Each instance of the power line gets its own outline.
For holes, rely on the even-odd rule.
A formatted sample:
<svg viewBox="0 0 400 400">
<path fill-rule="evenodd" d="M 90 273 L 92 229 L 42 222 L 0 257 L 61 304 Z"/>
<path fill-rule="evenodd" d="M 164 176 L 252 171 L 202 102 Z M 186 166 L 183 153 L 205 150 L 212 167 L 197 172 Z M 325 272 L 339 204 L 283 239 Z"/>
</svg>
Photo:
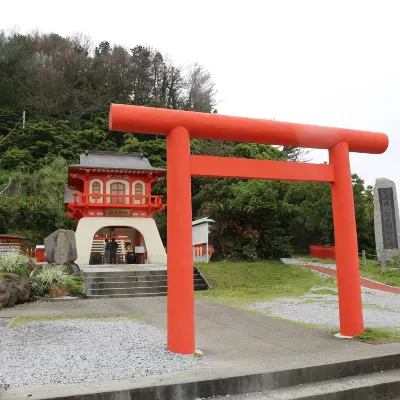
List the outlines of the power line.
<svg viewBox="0 0 400 400">
<path fill-rule="evenodd" d="M 26 121 L 25 120 L 25 114 L 23 114 L 21 118 L 19 120 L 11 130 L 3 139 L 3 140 L 0 141 L 0 144 L 4 142 L 15 130 L 15 129 L 22 120 Z"/>
</svg>

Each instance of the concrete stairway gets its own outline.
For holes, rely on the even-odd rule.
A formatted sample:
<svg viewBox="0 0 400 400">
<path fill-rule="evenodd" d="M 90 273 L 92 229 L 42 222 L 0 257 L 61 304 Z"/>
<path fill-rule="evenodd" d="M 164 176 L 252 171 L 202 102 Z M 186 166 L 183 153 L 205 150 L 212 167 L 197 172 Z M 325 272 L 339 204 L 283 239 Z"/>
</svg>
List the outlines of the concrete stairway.
<svg viewBox="0 0 400 400">
<path fill-rule="evenodd" d="M 164 296 L 167 295 L 167 270 L 162 271 L 119 271 L 111 272 L 107 271 L 101 272 L 84 272 L 84 280 L 85 294 L 87 298 L 134 297 Z M 204 290 L 208 289 L 208 285 L 201 275 L 195 267 L 193 272 L 194 278 L 194 290 Z"/>
<path fill-rule="evenodd" d="M 239 389 L 239 394 L 230 395 L 231 400 L 262 400 L 267 399 L 276 400 L 367 400 L 400 399 L 400 356 L 394 355 L 324 365 L 280 372 L 271 375 L 272 379 L 261 382 L 253 381 L 244 392 Z M 233 388 L 232 392 L 237 394 L 237 389 Z"/>
</svg>

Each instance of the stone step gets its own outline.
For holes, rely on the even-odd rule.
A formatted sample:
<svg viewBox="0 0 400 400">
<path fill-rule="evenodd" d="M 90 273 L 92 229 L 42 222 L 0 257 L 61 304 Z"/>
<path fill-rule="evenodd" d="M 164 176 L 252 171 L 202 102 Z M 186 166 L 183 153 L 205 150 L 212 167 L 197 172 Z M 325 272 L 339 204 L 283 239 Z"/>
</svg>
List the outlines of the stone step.
<svg viewBox="0 0 400 400">
<path fill-rule="evenodd" d="M 126 282 L 149 281 L 154 281 L 165 280 L 167 279 L 167 275 L 152 275 L 130 276 L 120 276 L 120 275 L 97 277 L 89 277 L 85 275 L 85 282 L 90 282 L 94 283 L 99 282 L 97 283 L 104 282 Z"/>
<path fill-rule="evenodd" d="M 309 361 L 304 361 L 301 367 L 301 357 L 297 361 L 297 368 L 275 370 L 272 364 L 265 373 L 259 365 L 252 374 L 246 369 L 235 368 L 234 371 L 224 368 L 206 368 L 197 372 L 195 378 L 181 379 L 165 379 L 151 380 L 139 385 L 133 381 L 123 383 L 99 382 L 88 390 L 87 384 L 69 386 L 62 396 L 58 393 L 46 393 L 45 398 L 49 400 L 71 399 L 78 400 L 101 400 L 133 399 L 137 400 L 160 399 L 186 400 L 204 398 L 215 399 L 220 398 L 236 400 L 307 400 L 369 400 L 400 399 L 400 354 L 392 354 L 368 358 L 352 359 L 353 354 L 350 350 L 347 357 L 340 356 L 341 361 L 309 366 Z M 1 398 L 5 400 L 22 400 L 30 396 L 35 399 L 43 398 L 43 387 L 37 386 L 25 389 L 14 396 L 13 389 L 4 393 Z M 143 297 L 147 294 L 119 296 L 90 296 L 94 299 L 105 297 Z"/>
<path fill-rule="evenodd" d="M 400 399 L 400 370 L 395 370 L 379 372 L 374 373 L 329 380 L 302 385 L 293 386 L 286 388 L 269 390 L 257 393 L 246 393 L 238 395 L 228 396 L 232 400 L 310 400 L 308 399 L 317 400 L 359 400 Z"/>
<path fill-rule="evenodd" d="M 116 282 L 107 280 L 100 282 L 86 282 L 86 289 L 98 289 L 117 288 L 140 287 L 148 287 L 167 286 L 167 280 L 151 280 L 147 281 L 143 280 L 137 281 L 118 281 Z M 194 284 L 197 285 L 203 284 L 203 280 L 199 279 L 194 279 Z"/>
<path fill-rule="evenodd" d="M 84 272 L 84 276 L 90 278 L 109 277 L 118 276 L 122 277 L 122 276 L 126 277 L 137 276 L 158 275 L 166 276 L 167 275 L 167 271 L 165 270 L 161 270 L 163 271 L 103 271 L 90 272 L 86 271 Z"/>
<path fill-rule="evenodd" d="M 167 292 L 161 292 L 159 293 L 145 293 L 125 294 L 113 294 L 93 295 L 87 295 L 86 298 L 89 299 L 113 298 L 124 298 L 145 297 L 167 296 Z"/>
<path fill-rule="evenodd" d="M 86 283 L 90 283 L 113 282 L 133 282 L 150 281 L 154 281 L 167 280 L 167 275 L 154 275 L 132 276 L 121 276 L 117 275 L 104 277 L 89 277 L 85 275 L 84 278 Z M 198 274 L 194 274 L 194 280 L 202 280 L 201 276 Z"/>
<path fill-rule="evenodd" d="M 161 271 L 98 271 L 94 272 L 88 271 L 84 271 L 84 278 L 85 294 L 87 298 L 116 297 L 140 297 L 158 295 L 166 295 L 168 283 L 167 276 L 167 270 Z M 195 291 L 208 290 L 208 285 L 196 268 L 193 268 L 193 282 Z"/>
<path fill-rule="evenodd" d="M 85 292 L 87 296 L 91 295 L 116 294 L 114 295 L 123 294 L 127 294 L 150 293 L 160 293 L 167 292 L 167 286 L 153 286 L 151 287 L 139 287 L 109 288 L 97 289 L 91 288 L 86 288 Z M 206 290 L 208 285 L 202 284 L 200 285 L 195 285 L 195 290 Z"/>
</svg>

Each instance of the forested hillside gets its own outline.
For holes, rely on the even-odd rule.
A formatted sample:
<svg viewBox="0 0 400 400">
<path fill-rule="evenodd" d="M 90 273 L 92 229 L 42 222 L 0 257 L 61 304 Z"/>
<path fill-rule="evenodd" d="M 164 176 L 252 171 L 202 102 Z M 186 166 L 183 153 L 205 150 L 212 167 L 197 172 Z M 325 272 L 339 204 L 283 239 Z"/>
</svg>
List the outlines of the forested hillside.
<svg viewBox="0 0 400 400">
<path fill-rule="evenodd" d="M 186 66 L 177 65 L 162 55 L 162 51 L 141 45 L 125 48 L 104 41 L 94 46 L 84 36 L 62 37 L 56 34 L 33 33 L 28 35 L 2 32 L 0 36 L 0 193 L 5 189 L 11 179 L 14 197 L 9 196 L 9 191 L 0 194 L 0 233 L 20 234 L 29 238 L 32 244 L 41 243 L 44 237 L 57 228 L 72 227 L 74 222 L 68 219 L 63 210 L 63 192 L 67 177 L 67 165 L 78 160 L 79 151 L 90 149 L 145 153 L 154 167 L 165 167 L 166 159 L 165 138 L 154 135 L 129 134 L 108 131 L 108 109 L 111 102 L 205 112 L 217 112 L 216 90 L 211 76 L 204 67 L 189 60 Z M 216 221 L 212 235 L 212 240 L 216 250 L 215 257 L 252 260 L 289 255 L 293 251 L 306 250 L 309 244 L 333 244 L 332 216 L 329 185 L 297 183 L 194 178 L 192 182 L 193 217 L 209 216 Z M 299 160 L 302 156 L 298 149 L 275 147 L 264 145 L 191 140 L 192 153 L 223 156 L 262 159 Z M 360 249 L 374 250 L 372 193 L 359 177 L 353 176 Z M 159 214 L 156 220 L 166 243 L 165 214 Z M 165 182 L 158 184 L 157 192 L 165 195 Z M 24 110 L 26 114 L 24 125 L 22 118 Z"/>
</svg>

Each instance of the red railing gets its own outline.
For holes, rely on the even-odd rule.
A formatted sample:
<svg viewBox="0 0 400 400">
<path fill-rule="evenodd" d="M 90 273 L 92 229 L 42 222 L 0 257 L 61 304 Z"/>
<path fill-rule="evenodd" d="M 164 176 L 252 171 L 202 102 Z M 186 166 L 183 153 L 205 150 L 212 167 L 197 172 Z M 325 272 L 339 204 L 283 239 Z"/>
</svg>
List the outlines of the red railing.
<svg viewBox="0 0 400 400">
<path fill-rule="evenodd" d="M 73 204 L 76 206 L 94 206 L 98 205 L 104 207 L 149 207 L 159 208 L 163 206 L 162 202 L 163 196 L 159 195 L 130 195 L 108 194 L 86 194 L 74 193 L 74 199 Z"/>
</svg>

